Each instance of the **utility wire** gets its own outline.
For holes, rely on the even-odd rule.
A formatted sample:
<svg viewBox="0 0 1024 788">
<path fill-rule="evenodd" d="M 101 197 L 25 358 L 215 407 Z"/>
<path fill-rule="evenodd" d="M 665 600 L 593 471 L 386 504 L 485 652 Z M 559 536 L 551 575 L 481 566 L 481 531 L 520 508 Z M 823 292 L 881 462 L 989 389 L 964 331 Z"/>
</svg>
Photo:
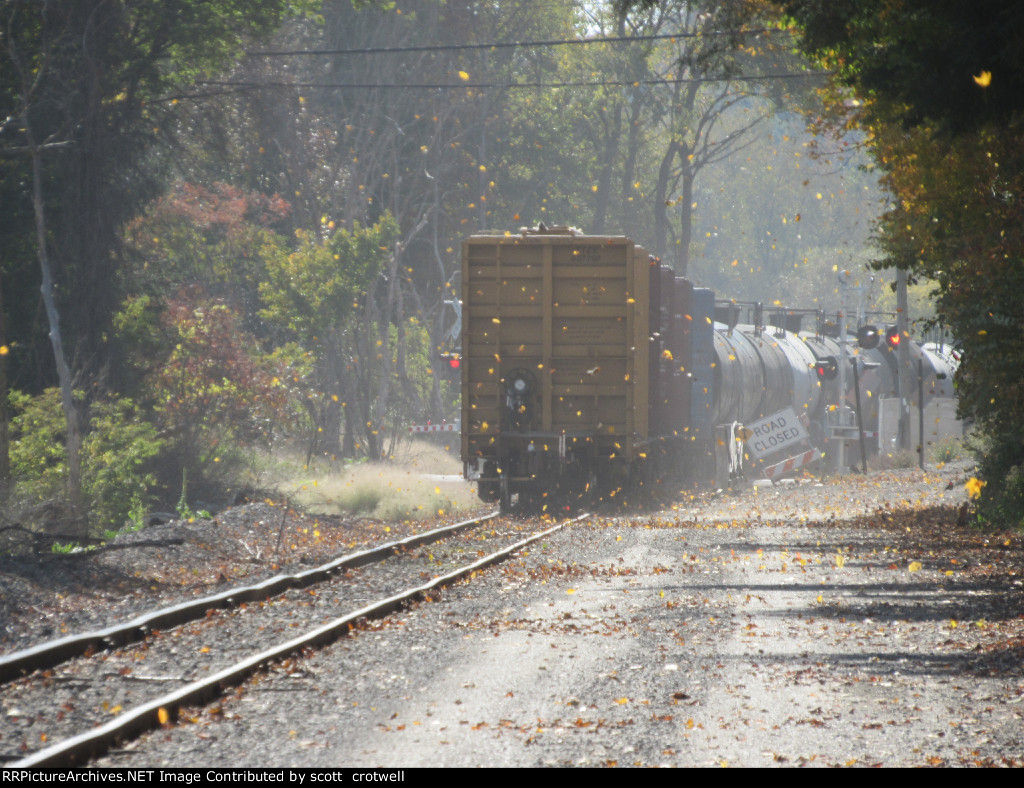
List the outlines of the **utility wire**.
<svg viewBox="0 0 1024 788">
<path fill-rule="evenodd" d="M 581 39 L 557 39 L 515 42 L 439 45 L 422 45 L 402 47 L 379 47 L 344 49 L 282 50 L 248 50 L 246 55 L 267 57 L 288 56 L 355 55 L 378 54 L 436 52 L 487 49 L 523 48 L 527 47 L 534 48 L 559 46 L 683 39 L 726 36 L 744 34 L 762 34 L 788 31 L 768 28 L 746 30 L 704 31 L 685 33 L 672 33 L 631 36 L 610 36 Z"/>
<path fill-rule="evenodd" d="M 196 83 L 202 85 L 255 89 L 268 88 L 341 89 L 460 89 L 598 87 L 606 86 L 617 87 L 638 87 L 642 85 L 664 85 L 737 81 L 753 81 L 778 79 L 822 78 L 830 72 L 800 72 L 796 73 L 689 78 L 626 80 L 497 83 L 492 82 L 432 83 L 350 83 L 286 82 L 261 82 L 200 80 Z"/>
</svg>

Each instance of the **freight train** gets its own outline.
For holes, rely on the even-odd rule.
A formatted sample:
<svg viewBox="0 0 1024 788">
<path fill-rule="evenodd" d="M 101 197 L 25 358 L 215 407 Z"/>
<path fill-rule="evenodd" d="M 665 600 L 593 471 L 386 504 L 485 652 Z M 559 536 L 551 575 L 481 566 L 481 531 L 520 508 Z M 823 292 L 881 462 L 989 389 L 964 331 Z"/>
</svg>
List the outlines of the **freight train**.
<svg viewBox="0 0 1024 788">
<path fill-rule="evenodd" d="M 816 314 L 813 327 L 802 325 L 810 313 L 717 301 L 712 290 L 692 286 L 625 236 L 587 236 L 569 228 L 540 226 L 513 234 L 472 236 L 462 243 L 461 448 L 465 477 L 476 482 L 480 498 L 509 509 L 515 501 L 544 508 L 667 486 L 721 484 L 727 476 L 759 474 L 773 479 L 817 462 L 840 444 L 854 457 L 858 446 L 878 447 L 877 433 L 884 399 L 895 396 L 895 355 L 884 341 L 874 348 L 839 345 Z M 926 387 L 931 398 L 952 396 L 949 361 L 914 345 L 914 357 L 929 361 Z"/>
</svg>

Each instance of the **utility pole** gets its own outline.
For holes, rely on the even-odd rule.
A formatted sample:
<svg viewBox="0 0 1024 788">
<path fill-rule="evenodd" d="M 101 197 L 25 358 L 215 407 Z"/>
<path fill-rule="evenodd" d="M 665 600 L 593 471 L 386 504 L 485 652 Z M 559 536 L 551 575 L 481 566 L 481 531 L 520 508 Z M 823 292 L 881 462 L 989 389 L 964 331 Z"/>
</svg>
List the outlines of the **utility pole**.
<svg viewBox="0 0 1024 788">
<path fill-rule="evenodd" d="M 838 385 L 839 399 L 836 412 L 836 426 L 841 429 L 836 430 L 835 441 L 837 448 L 835 454 L 836 465 L 835 472 L 840 475 L 845 471 L 846 429 L 849 425 L 845 398 L 846 384 L 847 348 L 847 320 L 848 300 L 850 284 L 850 273 L 845 270 L 839 271 L 840 310 L 838 317 L 840 354 L 839 358 Z"/>
<path fill-rule="evenodd" d="M 896 325 L 900 341 L 897 348 L 897 373 L 900 402 L 900 413 L 898 433 L 898 444 L 900 449 L 911 449 L 911 429 L 910 406 L 914 398 L 914 390 L 913 371 L 911 366 L 908 309 L 907 274 L 906 269 L 898 268 L 896 281 L 897 311 Z"/>
</svg>

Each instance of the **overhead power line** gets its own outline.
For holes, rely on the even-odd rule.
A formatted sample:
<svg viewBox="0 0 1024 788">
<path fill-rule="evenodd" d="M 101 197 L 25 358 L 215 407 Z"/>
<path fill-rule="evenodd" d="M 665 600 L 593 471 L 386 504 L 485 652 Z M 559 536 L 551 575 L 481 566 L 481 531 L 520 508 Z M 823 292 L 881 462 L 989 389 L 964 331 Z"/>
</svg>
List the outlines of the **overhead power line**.
<svg viewBox="0 0 1024 788">
<path fill-rule="evenodd" d="M 511 48 L 536 48 L 573 45 L 583 45 L 715 37 L 750 34 L 762 34 L 784 32 L 788 31 L 769 28 L 656 34 L 635 36 L 610 36 L 580 39 L 555 39 L 530 41 L 440 45 L 424 45 L 397 47 L 383 47 L 323 49 L 269 50 L 250 50 L 245 53 L 252 56 L 272 57 L 289 56 L 358 55 L 375 54 L 439 52 L 449 51 L 506 49 Z"/>
<path fill-rule="evenodd" d="M 343 83 L 287 82 L 219 81 L 206 80 L 198 81 L 199 85 L 253 89 L 274 88 L 327 89 L 461 89 L 599 87 L 605 86 L 620 87 L 637 87 L 643 85 L 664 85 L 736 81 L 741 82 L 781 79 L 820 78 L 826 76 L 831 72 L 798 72 L 790 73 L 690 78 L 667 78 L 632 80 L 607 80 L 585 81 L 500 83 L 496 82 L 426 83 Z"/>
</svg>

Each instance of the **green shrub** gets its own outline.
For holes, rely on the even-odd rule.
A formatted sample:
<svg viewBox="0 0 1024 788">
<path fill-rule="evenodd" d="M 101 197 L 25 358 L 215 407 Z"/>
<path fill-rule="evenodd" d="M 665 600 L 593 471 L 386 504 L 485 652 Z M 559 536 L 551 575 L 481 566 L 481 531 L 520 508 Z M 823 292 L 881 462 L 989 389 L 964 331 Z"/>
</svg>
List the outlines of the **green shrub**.
<svg viewBox="0 0 1024 788">
<path fill-rule="evenodd" d="M 353 514 L 373 514 L 383 497 L 382 491 L 372 486 L 362 485 L 357 487 L 339 503 L 342 507 Z"/>
<path fill-rule="evenodd" d="M 980 523 L 998 528 L 1013 527 L 1024 527 L 1024 443 L 1012 437 L 1002 437 L 991 441 L 980 459 L 979 478 L 985 483 L 977 503 L 977 511 Z"/>
<path fill-rule="evenodd" d="M 1011 467 L 1005 477 L 997 482 L 987 482 L 977 503 L 977 513 L 981 523 L 996 528 L 1024 528 L 1024 464 Z"/>
<path fill-rule="evenodd" d="M 152 499 L 153 474 L 152 465 L 164 446 L 154 426 L 144 419 L 138 407 L 131 400 L 108 398 L 95 403 L 91 409 L 90 427 L 82 442 L 82 490 L 93 531 L 100 533 L 107 528 L 120 529 L 126 522 L 139 514 Z M 58 389 L 48 389 L 34 398 L 15 391 L 11 393 L 12 409 L 10 455 L 15 497 L 33 504 L 64 496 L 67 477 L 66 430 Z"/>
<path fill-rule="evenodd" d="M 964 438 L 956 437 L 946 437 L 934 443 L 930 448 L 930 461 L 937 463 L 946 463 L 970 458 L 974 455 L 971 449 L 966 443 Z"/>
<path fill-rule="evenodd" d="M 9 453 L 12 478 L 16 486 L 16 496 L 33 504 L 63 496 L 68 472 L 65 446 L 66 428 L 58 389 L 52 388 L 35 397 L 16 391 L 10 391 L 11 412 Z"/>
<path fill-rule="evenodd" d="M 90 520 L 95 526 L 120 528 L 153 501 L 153 488 L 155 481 L 152 466 L 165 444 L 157 435 L 156 427 L 144 419 L 135 403 L 127 398 L 118 400 L 111 398 L 95 404 L 92 409 L 89 432 L 83 442 L 82 452 L 83 472 L 83 492 L 90 507 Z"/>
</svg>

